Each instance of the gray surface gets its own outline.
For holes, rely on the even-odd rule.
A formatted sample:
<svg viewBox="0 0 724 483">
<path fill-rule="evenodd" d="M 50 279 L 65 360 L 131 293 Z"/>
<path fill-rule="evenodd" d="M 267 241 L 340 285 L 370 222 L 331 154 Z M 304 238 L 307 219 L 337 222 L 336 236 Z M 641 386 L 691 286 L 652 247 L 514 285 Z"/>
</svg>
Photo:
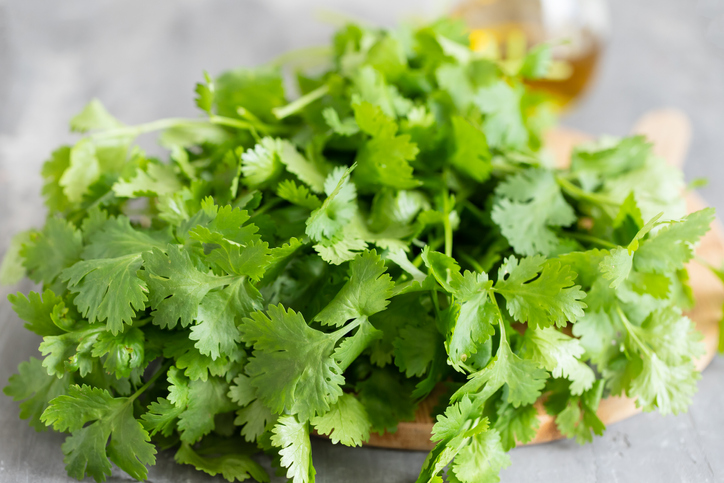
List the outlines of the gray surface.
<svg viewBox="0 0 724 483">
<path fill-rule="evenodd" d="M 227 67 L 258 64 L 292 47 L 325 43 L 332 28 L 315 22 L 304 5 L 323 5 L 373 21 L 389 23 L 411 12 L 419 16 L 432 12 L 435 1 L 332 0 L 320 1 L 183 0 L 163 1 L 0 0 L 0 254 L 4 251 L 13 232 L 43 223 L 39 167 L 52 148 L 76 138 L 67 133 L 65 122 L 93 96 L 101 98 L 110 111 L 129 124 L 161 117 L 195 115 L 191 92 L 203 69 L 215 74 Z M 688 179 L 708 175 L 713 184 L 702 193 L 715 207 L 724 208 L 722 119 L 724 108 L 724 2 L 713 0 L 698 3 L 691 0 L 616 0 L 612 2 L 614 32 L 597 87 L 566 123 L 592 132 L 622 134 L 645 110 L 669 105 L 684 109 L 694 121 L 694 143 L 686 170 Z M 690 412 L 677 418 L 646 414 L 611 426 L 605 436 L 584 447 L 566 441 L 512 450 L 512 466 L 501 474 L 503 482 L 691 482 L 724 481 L 724 411 L 720 408 L 724 391 L 724 360 L 717 358 L 704 374 Z M 70 482 L 64 475 L 59 434 L 36 433 L 17 417 L 17 404 L 0 395 L 0 482 Z M 335 447 L 325 442 L 314 442 L 314 455 L 319 482 L 413 482 L 424 457 L 423 453 Z M 24 330 L 5 299 L 10 288 L 0 289 L 0 384 L 4 384 L 19 362 L 36 353 L 38 338 Z M 202 475 L 174 464 L 169 454 L 162 454 L 149 479 L 156 482 L 210 481 Z M 27 291 L 29 284 L 12 288 Z M 113 481 L 128 479 L 117 475 Z"/>
</svg>

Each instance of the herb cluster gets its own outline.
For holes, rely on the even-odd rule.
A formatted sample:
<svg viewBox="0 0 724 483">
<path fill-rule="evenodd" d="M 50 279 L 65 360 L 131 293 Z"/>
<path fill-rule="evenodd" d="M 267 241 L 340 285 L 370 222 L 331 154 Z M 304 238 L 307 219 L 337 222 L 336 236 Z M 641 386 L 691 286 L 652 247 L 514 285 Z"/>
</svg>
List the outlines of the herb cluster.
<svg viewBox="0 0 724 483">
<path fill-rule="evenodd" d="M 699 375 L 693 363 L 703 350 L 699 335 L 682 312 L 693 304 L 684 267 L 714 216 L 711 208 L 684 216 L 682 174 L 654 156 L 644 138 L 607 139 L 576 149 L 568 169 L 555 168 L 543 148 L 540 132 L 551 124 L 553 114 L 544 96 L 526 88 L 525 80 L 545 76 L 552 57 L 548 46 L 539 46 L 517 61 L 470 50 L 464 27 L 445 19 L 428 26 L 387 31 L 350 25 L 335 34 L 326 68 L 296 75 L 300 97 L 289 103 L 280 66 L 233 70 L 196 86 L 197 105 L 205 114 L 199 119 L 167 119 L 136 126 L 123 125 L 94 100 L 71 121 L 71 130 L 88 134 L 73 146 L 60 147 L 43 166 L 43 192 L 49 212 L 45 227 L 17 235 L 1 269 L 6 282 L 28 275 L 43 291 L 9 296 L 25 327 L 42 337 L 42 358 L 23 362 L 4 391 L 20 402 L 20 416 L 41 432 L 47 428 L 70 433 L 62 447 L 69 476 L 104 481 L 111 473 L 111 462 L 136 479 L 144 480 L 158 448 L 174 448 L 176 461 L 228 480 L 270 480 L 253 455 L 263 451 L 295 483 L 314 482 L 310 434 L 315 431 L 349 447 L 363 444 L 371 433 L 395 432 L 398 422 L 413 420 L 417 403 L 432 394 L 440 398 L 432 438 L 437 444 L 422 468 L 418 482 L 493 482 L 510 461 L 505 451 L 534 437 L 538 424 L 536 403 L 542 395 L 561 432 L 584 443 L 605 429 L 595 412 L 602 397 L 627 393 L 645 409 L 675 414 L 687 409 Z M 160 130 L 160 143 L 171 152 L 167 162 L 149 156 L 133 143 L 138 135 Z"/>
</svg>

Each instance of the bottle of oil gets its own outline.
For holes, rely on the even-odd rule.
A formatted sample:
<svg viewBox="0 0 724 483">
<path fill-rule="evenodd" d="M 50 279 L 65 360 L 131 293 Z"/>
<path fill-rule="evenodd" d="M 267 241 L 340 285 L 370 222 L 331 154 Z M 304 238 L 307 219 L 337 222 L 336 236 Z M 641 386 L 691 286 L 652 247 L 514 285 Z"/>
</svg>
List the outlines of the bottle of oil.
<svg viewBox="0 0 724 483">
<path fill-rule="evenodd" d="M 471 29 L 471 46 L 477 50 L 487 51 L 504 59 L 520 58 L 529 47 L 542 42 L 552 43 L 555 62 L 549 78 L 530 82 L 531 87 L 549 92 L 560 107 L 567 107 L 584 93 L 593 78 L 606 40 L 608 29 L 608 12 L 605 0 L 464 0 L 455 7 L 454 14 L 462 18 Z"/>
</svg>

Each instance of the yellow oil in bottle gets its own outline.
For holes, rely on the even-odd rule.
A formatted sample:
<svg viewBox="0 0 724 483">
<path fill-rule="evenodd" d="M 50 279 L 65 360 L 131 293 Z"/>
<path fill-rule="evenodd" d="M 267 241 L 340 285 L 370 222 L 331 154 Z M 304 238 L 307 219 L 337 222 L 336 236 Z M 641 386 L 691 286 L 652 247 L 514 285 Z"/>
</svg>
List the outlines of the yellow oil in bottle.
<svg viewBox="0 0 724 483">
<path fill-rule="evenodd" d="M 581 24 L 575 29 L 560 33 L 552 38 L 541 13 L 543 0 L 478 0 L 465 2 L 454 11 L 454 15 L 463 19 L 471 29 L 470 36 L 471 48 L 507 62 L 521 61 L 528 49 L 540 42 L 553 41 L 554 63 L 547 78 L 527 81 L 531 88 L 548 93 L 560 108 L 566 108 L 580 98 L 593 79 L 602 53 L 603 42 L 599 34 Z"/>
</svg>

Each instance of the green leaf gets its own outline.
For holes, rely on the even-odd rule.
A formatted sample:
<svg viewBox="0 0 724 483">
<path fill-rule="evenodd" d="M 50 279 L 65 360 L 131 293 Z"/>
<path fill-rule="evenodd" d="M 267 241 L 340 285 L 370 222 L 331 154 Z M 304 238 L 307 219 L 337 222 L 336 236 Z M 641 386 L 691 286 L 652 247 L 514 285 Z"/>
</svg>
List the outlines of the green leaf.
<svg viewBox="0 0 724 483">
<path fill-rule="evenodd" d="M 694 256 L 692 245 L 698 242 L 701 237 L 709 231 L 710 225 L 714 218 L 714 208 L 707 208 L 686 216 L 680 222 L 672 222 L 642 243 L 636 253 L 634 264 L 637 270 L 645 271 L 668 272 L 682 268 Z"/>
<path fill-rule="evenodd" d="M 242 107 L 256 116 L 266 121 L 271 121 L 275 119 L 271 111 L 275 107 L 280 107 L 287 103 L 284 92 L 283 80 L 280 69 L 271 67 L 263 67 L 254 69 L 242 68 L 226 72 L 217 78 L 214 83 L 215 89 L 215 101 L 219 116 L 238 117 L 237 108 Z"/>
<path fill-rule="evenodd" d="M 526 145 L 528 141 L 528 134 L 521 109 L 521 98 L 523 94 L 523 88 L 519 85 L 512 86 L 503 80 L 499 80 L 486 86 L 479 88 L 474 98 L 474 104 L 486 115 L 482 125 L 490 146 L 498 148 L 503 147 Z"/>
<path fill-rule="evenodd" d="M 565 377 L 572 382 L 570 389 L 572 394 L 579 395 L 591 388 L 595 380 L 595 375 L 592 369 L 580 360 L 585 351 L 579 341 L 551 328 L 538 329 L 530 328 L 525 332 L 523 354 L 525 358 L 535 361 L 548 371 L 555 378 Z"/>
<path fill-rule="evenodd" d="M 88 260 L 79 262 L 62 272 L 61 278 L 68 283 L 69 291 L 79 294 L 73 300 L 83 317 L 87 317 L 90 323 L 107 320 L 107 329 L 115 335 L 124 329 L 124 324 L 130 325 L 137 311 L 144 309 L 148 291 L 147 284 L 136 275 L 143 263 L 142 254 L 133 254 L 116 258 Z"/>
<path fill-rule="evenodd" d="M 49 218 L 43 230 L 38 233 L 31 233 L 29 243 L 25 244 L 21 250 L 21 255 L 24 259 L 24 265 L 28 271 L 28 276 L 34 281 L 38 283 L 52 284 L 60 274 L 62 270 L 72 265 L 80 259 L 82 248 L 82 237 L 80 231 L 67 221 L 57 218 Z"/>
<path fill-rule="evenodd" d="M 580 286 L 574 284 L 576 274 L 570 270 L 570 266 L 555 260 L 546 261 L 542 256 L 522 258 L 519 263 L 515 257 L 508 257 L 499 270 L 495 290 L 505 297 L 510 315 L 516 320 L 528 323 L 529 327 L 548 327 L 554 324 L 558 327 L 564 327 L 568 322 L 572 323 L 584 315 L 585 303 L 581 302 L 585 295 Z"/>
<path fill-rule="evenodd" d="M 486 368 L 472 375 L 469 381 L 459 390 L 455 394 L 452 398 L 457 399 L 466 394 L 474 394 L 482 400 L 486 400 L 506 384 L 508 389 L 507 400 L 515 407 L 524 406 L 534 403 L 540 395 L 548 375 L 545 370 L 539 368 L 537 363 L 528 359 L 522 359 L 511 351 L 509 344 L 502 340 L 497 354 Z"/>
<path fill-rule="evenodd" d="M 211 115 L 214 102 L 214 94 L 215 88 L 213 80 L 210 77 L 207 72 L 204 72 L 204 77 L 205 83 L 197 83 L 195 89 L 196 96 L 195 101 L 197 107 Z"/>
<path fill-rule="evenodd" d="M 387 186 L 398 189 L 408 189 L 418 187 L 420 182 L 413 177 L 413 168 L 408 162 L 415 160 L 419 150 L 415 143 L 410 141 L 410 136 L 405 134 L 392 137 L 375 137 L 367 141 L 362 147 L 355 158 L 358 168 L 354 179 L 360 186 L 369 187 Z"/>
<path fill-rule="evenodd" d="M 379 369 L 373 369 L 369 377 L 363 381 L 357 383 L 358 396 L 367 411 L 371 424 L 371 430 L 381 434 L 385 432 L 394 433 L 397 429 L 398 421 L 412 421 L 415 416 L 416 403 L 412 395 L 415 386 L 400 373 Z"/>
<path fill-rule="evenodd" d="M 31 238 L 31 232 L 30 231 L 20 232 L 13 236 L 0 264 L 0 285 L 14 285 L 21 281 L 27 274 L 23 264 L 24 260 L 21 254 L 22 247 L 30 242 Z"/>
<path fill-rule="evenodd" d="M 250 478 L 259 482 L 266 482 L 270 481 L 268 475 L 261 465 L 254 461 L 248 453 L 241 451 L 222 454 L 218 456 L 204 456 L 197 453 L 189 444 L 183 443 L 174 456 L 175 461 L 180 464 L 186 464 L 194 466 L 197 470 L 202 471 L 212 476 L 219 474 L 225 479 L 230 482 L 237 481 L 244 481 Z"/>
<path fill-rule="evenodd" d="M 271 264 L 272 260 L 271 251 L 266 242 L 256 241 L 252 241 L 245 246 L 241 246 L 223 241 L 220 248 L 212 250 L 207 259 L 210 263 L 215 263 L 230 275 L 247 276 L 256 282 L 263 277 L 267 267 Z M 256 290 L 252 287 L 248 287 L 252 292 Z"/>
<path fill-rule="evenodd" d="M 385 273 L 386 269 L 384 263 L 374 250 L 359 254 L 350 264 L 348 275 L 349 279 L 333 299 L 314 319 L 324 325 L 341 326 L 351 319 L 370 316 L 384 310 L 387 306 L 394 284 L 389 275 Z"/>
<path fill-rule="evenodd" d="M 41 172 L 44 182 L 42 190 L 46 205 L 52 213 L 62 212 L 69 208 L 71 203 L 64 191 L 63 187 L 60 183 L 61 178 L 70 165 L 70 158 L 71 148 L 68 146 L 62 146 L 51 153 L 51 158 L 44 163 Z"/>
<path fill-rule="evenodd" d="M 452 119 L 454 138 L 454 143 L 455 149 L 450 159 L 451 164 L 462 173 L 480 183 L 488 179 L 492 170 L 492 166 L 490 162 L 491 157 L 485 135 L 482 131 L 478 129 L 461 117 L 455 115 Z"/>
<path fill-rule="evenodd" d="M 352 105 L 354 112 L 355 120 L 360 130 L 373 137 L 383 137 L 387 138 L 392 137 L 397 133 L 398 127 L 394 120 L 390 117 L 379 107 L 374 105 L 369 102 L 360 102 Z"/>
<path fill-rule="evenodd" d="M 293 415 L 281 416 L 273 430 L 271 440 L 273 445 L 279 448 L 282 466 L 288 468 L 286 475 L 294 483 L 313 483 L 315 479 L 315 471 L 312 463 L 311 444 L 309 437 L 309 426 L 307 422 L 299 422 Z"/>
<path fill-rule="evenodd" d="M 332 356 L 338 336 L 321 332 L 309 327 L 302 316 L 290 309 L 285 311 L 283 306 L 271 305 L 266 314 L 260 311 L 254 312 L 249 318 L 245 318 L 241 327 L 243 341 L 254 347 L 254 353 L 246 367 L 246 372 L 250 377 L 260 399 L 276 414 L 285 410 L 297 415 L 301 421 L 306 421 L 315 415 L 326 412 L 342 393 L 340 386 L 344 381 L 340 370 Z"/>
<path fill-rule="evenodd" d="M 306 208 L 310 210 L 315 210 L 321 206 L 321 201 L 304 186 L 298 186 L 291 180 L 286 180 L 281 182 L 280 182 L 277 188 L 277 195 L 281 198 L 286 200 L 293 204 Z"/>
<path fill-rule="evenodd" d="M 348 169 L 337 167 L 325 179 L 324 192 L 328 195 L 321 207 L 312 212 L 306 223 L 306 234 L 315 241 L 320 241 L 324 239 L 330 239 L 338 235 L 344 226 L 348 224 L 356 212 L 356 190 L 354 184 L 349 182 L 349 176 L 354 166 Z"/>
<path fill-rule="evenodd" d="M 452 465 L 452 471 L 461 482 L 470 483 L 496 483 L 500 481 L 499 474 L 500 470 L 510 466 L 510 460 L 501 443 L 501 436 L 494 428 L 486 431 L 480 432 L 472 436 L 470 444 L 462 448 L 456 456 Z"/>
<path fill-rule="evenodd" d="M 91 355 L 98 358 L 105 356 L 103 364 L 104 369 L 109 373 L 114 373 L 118 379 L 130 377 L 133 370 L 144 366 L 144 347 L 145 339 L 144 334 L 139 328 L 131 328 L 122 334 L 114 335 L 107 332 L 100 333 L 93 347 Z"/>
<path fill-rule="evenodd" d="M 332 107 L 327 107 L 322 112 L 325 121 L 332 130 L 333 132 L 342 136 L 351 136 L 358 133 L 360 129 L 356 123 L 354 118 L 349 117 L 342 120 L 336 110 Z"/>
<path fill-rule="evenodd" d="M 63 192 L 69 201 L 75 203 L 80 202 L 85 194 L 88 193 L 90 186 L 96 182 L 101 176 L 101 168 L 96 153 L 96 148 L 91 139 L 85 138 L 78 142 L 70 151 L 69 165 L 62 175 L 59 180 L 59 185 L 63 188 Z"/>
<path fill-rule="evenodd" d="M 325 181 L 327 173 L 314 164 L 297 151 L 296 147 L 288 141 L 284 140 L 279 140 L 279 159 L 289 172 L 297 176 L 298 179 L 309 186 L 313 191 L 318 193 L 323 191 L 325 186 Z"/>
<path fill-rule="evenodd" d="M 440 344 L 442 339 L 432 319 L 427 317 L 417 322 L 421 325 L 410 324 L 400 329 L 399 336 L 394 342 L 394 352 L 395 364 L 399 369 L 405 373 L 406 377 L 423 376 L 428 370 L 433 361 L 437 346 Z"/>
<path fill-rule="evenodd" d="M 154 247 L 164 249 L 171 238 L 164 232 L 147 232 L 138 227 L 132 226 L 129 219 L 123 216 L 109 218 L 92 225 L 90 217 L 85 220 L 83 226 L 84 236 L 89 243 L 83 250 L 82 258 L 86 260 L 93 259 L 112 258 L 138 254 L 149 251 Z"/>
<path fill-rule="evenodd" d="M 276 417 L 260 400 L 256 399 L 245 407 L 237 411 L 237 415 L 234 421 L 234 424 L 241 427 L 241 434 L 247 442 L 252 442 L 258 440 L 265 432 L 269 430 L 269 425 L 276 421 Z"/>
<path fill-rule="evenodd" d="M 535 46 L 527 53 L 523 61 L 520 71 L 521 76 L 528 79 L 538 79 L 546 77 L 549 72 L 553 59 L 551 45 L 543 43 Z"/>
<path fill-rule="evenodd" d="M 144 480 L 147 476 L 147 465 L 155 464 L 155 449 L 148 434 L 133 416 L 132 398 L 113 398 L 107 391 L 97 388 L 73 385 L 68 388 L 68 393 L 57 397 L 51 401 L 41 418 L 44 423 L 58 431 L 72 432 L 63 445 L 63 451 L 66 456 L 64 460 L 69 475 L 78 479 L 84 478 L 86 473 L 97 481 L 104 481 L 111 473 L 111 461 L 135 479 Z"/>
<path fill-rule="evenodd" d="M 175 193 L 183 187 L 177 178 L 173 166 L 149 162 L 145 169 L 139 169 L 135 172 L 134 176 L 127 180 L 119 180 L 113 185 L 112 189 L 116 196 L 123 198 L 132 198 L 142 196 L 161 196 Z"/>
<path fill-rule="evenodd" d="M 98 99 L 92 99 L 84 108 L 81 112 L 73 117 L 70 122 L 70 127 L 72 131 L 81 133 L 94 130 L 108 130 L 124 126 L 110 114 Z"/>
<path fill-rule="evenodd" d="M 188 386 L 188 403 L 185 410 L 180 414 L 178 425 L 181 441 L 188 444 L 193 444 L 215 429 L 215 415 L 232 411 L 237 408 L 227 396 L 229 389 L 229 384 L 218 378 L 213 377 L 206 380 L 195 380 L 190 382 Z"/>
<path fill-rule="evenodd" d="M 604 278 L 611 281 L 610 288 L 616 288 L 624 281 L 628 278 L 633 266 L 633 262 L 634 258 L 633 253 L 626 248 L 619 247 L 612 250 L 601 262 L 599 266 Z"/>
<path fill-rule="evenodd" d="M 195 268 L 187 252 L 170 243 L 167 248 L 167 254 L 154 247 L 152 252 L 143 253 L 143 263 L 145 267 L 145 273 L 143 277 L 149 289 L 151 306 L 154 310 L 153 314 L 153 323 L 163 328 L 174 328 L 180 319 L 182 327 L 190 325 L 198 316 L 199 305 L 210 290 L 227 284 L 231 281 L 227 278 L 218 277 L 200 272 Z"/>
<path fill-rule="evenodd" d="M 537 433 L 540 422 L 538 418 L 538 411 L 534 405 L 522 406 L 515 408 L 509 404 L 502 404 L 497 411 L 498 416 L 493 427 L 500 433 L 501 443 L 505 452 L 515 447 L 517 443 L 525 444 L 533 440 Z"/>
<path fill-rule="evenodd" d="M 333 444 L 341 443 L 347 446 L 360 446 L 369 439 L 369 436 L 371 424 L 364 406 L 360 403 L 356 397 L 351 394 L 343 394 L 326 414 L 312 418 L 311 423 L 317 432 L 324 435 L 329 435 Z"/>
<path fill-rule="evenodd" d="M 476 274 L 466 271 L 461 281 L 455 283 L 453 294 L 455 298 L 456 307 L 459 307 L 456 318 L 449 328 L 451 332 L 448 339 L 447 347 L 450 360 L 454 367 L 458 367 L 478 351 L 478 347 L 491 337 L 495 332 L 492 324 L 498 323 L 499 317 L 490 297 L 495 296 L 490 293 L 492 282 L 488 280 L 487 274 Z"/>
<path fill-rule="evenodd" d="M 40 419 L 42 414 L 48 406 L 51 400 L 66 393 L 72 381 L 71 375 L 65 374 L 59 378 L 49 374 L 38 359 L 31 357 L 28 361 L 22 362 L 18 367 L 18 373 L 11 376 L 7 385 L 3 389 L 4 394 L 10 397 L 15 401 L 23 401 L 19 404 L 20 410 L 20 419 L 29 419 L 29 424 L 37 431 L 46 431 L 46 426 Z"/>
<path fill-rule="evenodd" d="M 240 278 L 223 289 L 209 293 L 202 300 L 198 308 L 197 323 L 191 327 L 190 339 L 196 341 L 195 346 L 202 354 L 210 356 L 214 361 L 223 354 L 231 354 L 241 340 L 241 335 L 237 327 L 243 317 L 247 316 L 255 310 L 261 309 L 263 302 L 259 293 L 242 278 Z"/>
<path fill-rule="evenodd" d="M 282 142 L 278 139 L 265 137 L 253 148 L 248 150 L 241 155 L 242 162 L 241 166 L 241 170 L 243 174 L 243 181 L 249 186 L 253 188 L 267 186 L 273 183 L 281 173 L 283 169 L 283 165 L 280 158 L 283 147 Z"/>
<path fill-rule="evenodd" d="M 513 248 L 520 254 L 530 256 L 538 254 L 547 255 L 555 251 L 561 242 L 551 228 L 569 226 L 577 220 L 573 210 L 563 197 L 553 174 L 546 169 L 532 168 L 509 177 L 496 188 L 497 199 L 493 207 L 491 217 Z"/>
<path fill-rule="evenodd" d="M 64 330 L 54 324 L 52 317 L 53 312 L 57 305 L 61 311 L 65 306 L 61 297 L 57 297 L 51 290 L 45 290 L 42 295 L 35 292 L 30 292 L 27 297 L 23 294 L 19 292 L 16 294 L 9 294 L 8 299 L 13 306 L 13 309 L 20 318 L 26 321 L 25 328 L 41 336 L 56 335 L 64 334 Z"/>
</svg>

